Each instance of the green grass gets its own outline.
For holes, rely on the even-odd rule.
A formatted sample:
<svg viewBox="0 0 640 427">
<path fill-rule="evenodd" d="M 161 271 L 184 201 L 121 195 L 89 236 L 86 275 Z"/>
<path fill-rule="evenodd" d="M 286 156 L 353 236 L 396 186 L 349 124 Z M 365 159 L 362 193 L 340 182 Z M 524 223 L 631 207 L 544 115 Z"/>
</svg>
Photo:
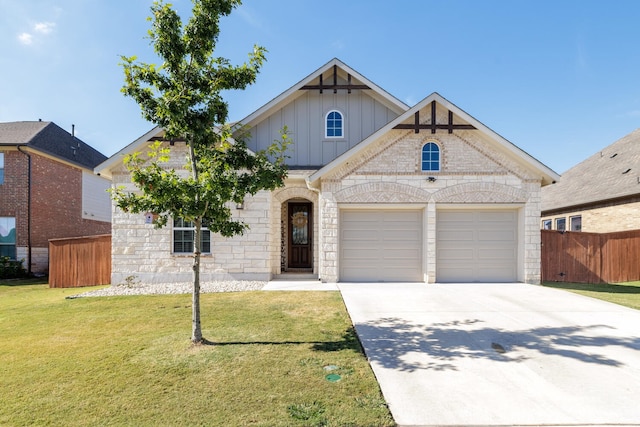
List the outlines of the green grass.
<svg viewBox="0 0 640 427">
<path fill-rule="evenodd" d="M 373 374 L 362 352 L 339 294 L 335 292 L 251 292 L 202 295 L 203 334 L 213 345 L 194 346 L 190 344 L 190 295 L 113 297 L 64 299 L 82 291 L 77 289 L 50 289 L 45 285 L 0 285 L 0 425 L 108 426 L 394 426 Z M 329 373 L 342 376 L 339 382 L 326 381 Z M 335 364 L 334 371 L 324 368 Z"/>
<path fill-rule="evenodd" d="M 636 309 L 640 309 L 640 281 L 636 282 L 629 282 L 618 284 L 591 284 L 573 283 L 551 282 L 546 282 L 542 285 L 549 287 L 568 290 L 580 294 L 610 302 Z"/>
</svg>

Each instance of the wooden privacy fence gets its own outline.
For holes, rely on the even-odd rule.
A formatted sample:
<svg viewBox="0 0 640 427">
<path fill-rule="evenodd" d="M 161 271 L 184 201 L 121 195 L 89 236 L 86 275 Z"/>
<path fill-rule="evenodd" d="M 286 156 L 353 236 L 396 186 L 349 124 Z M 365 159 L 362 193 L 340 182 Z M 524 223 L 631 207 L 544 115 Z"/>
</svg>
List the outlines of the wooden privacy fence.
<svg viewBox="0 0 640 427">
<path fill-rule="evenodd" d="M 110 283 L 111 269 L 111 235 L 99 235 L 86 237 L 49 240 L 49 286 L 53 288 L 61 288 L 90 286 Z"/>
<path fill-rule="evenodd" d="M 615 283 L 640 280 L 640 230 L 636 230 L 610 233 L 561 232 L 549 230 L 542 230 L 542 245 L 541 258 L 542 280 L 547 281 L 583 283 Z"/>
</svg>

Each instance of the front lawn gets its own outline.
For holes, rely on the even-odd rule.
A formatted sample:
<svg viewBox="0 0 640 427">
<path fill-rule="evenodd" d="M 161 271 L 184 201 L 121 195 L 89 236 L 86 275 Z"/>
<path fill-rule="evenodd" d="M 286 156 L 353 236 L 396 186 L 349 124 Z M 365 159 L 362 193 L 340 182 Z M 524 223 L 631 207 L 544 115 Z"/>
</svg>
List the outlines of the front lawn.
<svg viewBox="0 0 640 427">
<path fill-rule="evenodd" d="M 543 283 L 544 286 L 568 290 L 580 294 L 618 304 L 636 309 L 640 309 L 640 281 L 636 282 L 630 282 L 619 284 L 589 284 L 575 283 L 547 282 Z"/>
<path fill-rule="evenodd" d="M 362 352 L 339 294 L 335 292 L 251 292 L 202 295 L 203 334 L 215 345 L 190 346 L 190 295 L 142 296 L 64 299 L 84 289 L 50 289 L 45 285 L 8 286 L 0 284 L 0 388 L 1 392 L 0 425 L 151 426 L 394 426 L 373 374 Z"/>
</svg>

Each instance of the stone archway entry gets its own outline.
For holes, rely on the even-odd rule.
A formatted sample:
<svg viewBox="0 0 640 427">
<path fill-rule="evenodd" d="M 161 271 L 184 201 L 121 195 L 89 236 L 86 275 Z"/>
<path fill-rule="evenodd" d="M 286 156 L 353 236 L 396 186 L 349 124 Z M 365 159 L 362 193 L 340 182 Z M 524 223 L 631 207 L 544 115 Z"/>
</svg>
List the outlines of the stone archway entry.
<svg viewBox="0 0 640 427">
<path fill-rule="evenodd" d="M 288 248 L 287 265 L 287 271 L 297 270 L 311 272 L 313 268 L 313 235 L 312 237 L 313 226 L 312 203 L 304 202 L 290 202 L 288 205 L 287 223 L 288 233 L 288 239 L 287 244 Z"/>
</svg>

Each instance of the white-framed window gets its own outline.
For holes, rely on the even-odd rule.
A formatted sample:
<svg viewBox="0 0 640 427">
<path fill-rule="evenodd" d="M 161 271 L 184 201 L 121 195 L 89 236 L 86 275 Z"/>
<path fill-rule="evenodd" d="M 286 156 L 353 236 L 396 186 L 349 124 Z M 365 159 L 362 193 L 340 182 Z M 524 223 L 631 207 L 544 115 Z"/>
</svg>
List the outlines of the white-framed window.
<svg viewBox="0 0 640 427">
<path fill-rule="evenodd" d="M 3 184 L 4 182 L 4 153 L 0 152 L 0 184 Z"/>
<path fill-rule="evenodd" d="M 556 230 L 561 231 L 565 231 L 566 229 L 566 218 L 556 218 L 555 223 L 556 221 Z"/>
<path fill-rule="evenodd" d="M 193 222 L 184 220 L 180 218 L 175 218 L 173 224 L 173 253 L 178 254 L 189 254 L 193 253 L 195 237 L 195 227 Z M 211 253 L 211 237 L 210 232 L 207 228 L 203 226 L 201 236 L 201 253 Z"/>
<path fill-rule="evenodd" d="M 548 219 L 542 221 L 542 229 L 545 230 L 551 230 L 552 228 L 552 220 Z"/>
<path fill-rule="evenodd" d="M 16 221 L 14 217 L 0 217 L 0 257 L 8 257 L 14 261 L 16 258 Z"/>
<path fill-rule="evenodd" d="M 432 142 L 428 142 L 422 147 L 421 157 L 421 170 L 425 172 L 436 172 L 440 171 L 440 147 L 436 143 Z"/>
<path fill-rule="evenodd" d="M 344 116 L 340 111 L 336 110 L 332 110 L 327 113 L 325 121 L 325 138 L 344 138 Z"/>
<path fill-rule="evenodd" d="M 578 216 L 574 216 L 570 217 L 570 231 L 581 231 L 581 215 L 576 215 Z"/>
</svg>

